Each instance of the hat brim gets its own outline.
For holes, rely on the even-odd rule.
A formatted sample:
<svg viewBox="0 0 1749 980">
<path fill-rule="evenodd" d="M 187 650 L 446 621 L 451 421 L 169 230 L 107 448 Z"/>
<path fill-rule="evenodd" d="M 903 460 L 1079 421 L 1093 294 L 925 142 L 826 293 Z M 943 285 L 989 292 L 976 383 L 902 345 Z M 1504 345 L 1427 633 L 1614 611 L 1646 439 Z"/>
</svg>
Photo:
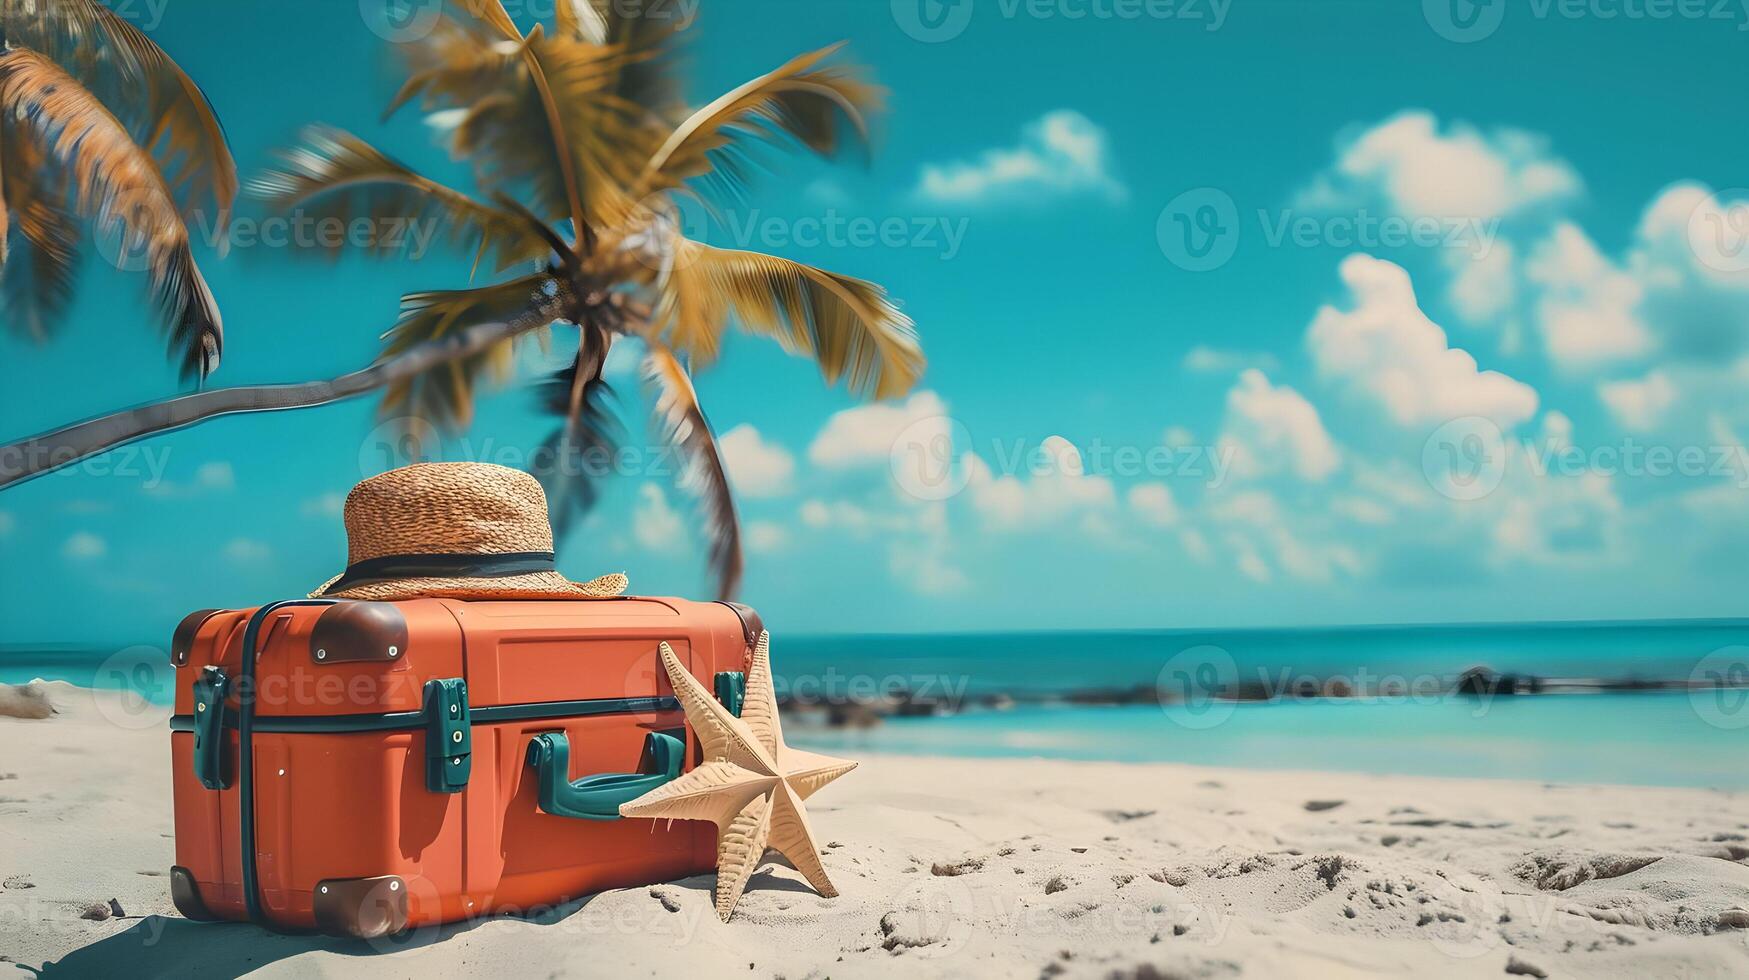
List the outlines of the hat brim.
<svg viewBox="0 0 1749 980">
<path fill-rule="evenodd" d="M 310 594 L 309 598 L 332 598 L 377 601 L 396 601 L 420 598 L 509 599 L 606 599 L 621 596 L 629 585 L 627 577 L 620 573 L 605 575 L 586 583 L 574 583 L 555 570 L 495 578 L 427 578 L 386 580 L 366 582 L 335 592 L 326 591 L 340 580 L 338 576 Z"/>
</svg>

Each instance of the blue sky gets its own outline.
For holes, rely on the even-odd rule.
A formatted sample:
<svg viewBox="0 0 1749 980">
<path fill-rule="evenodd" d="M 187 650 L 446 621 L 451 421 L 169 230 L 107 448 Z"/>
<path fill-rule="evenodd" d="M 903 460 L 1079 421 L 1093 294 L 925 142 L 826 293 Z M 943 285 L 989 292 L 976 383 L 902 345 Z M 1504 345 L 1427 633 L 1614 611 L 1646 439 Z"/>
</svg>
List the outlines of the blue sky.
<svg viewBox="0 0 1749 980">
<path fill-rule="evenodd" d="M 1740 9 L 1576 4 L 1181 2 L 962 0 L 957 3 L 705 1 L 688 27 L 691 94 L 702 101 L 803 51 L 842 39 L 893 93 L 868 166 L 782 158 L 720 222 L 693 229 L 713 242 L 773 251 L 885 283 L 917 322 L 931 366 L 909 399 L 862 406 L 771 345 L 739 337 L 698 384 L 738 482 L 750 551 L 744 595 L 780 629 L 814 632 L 1717 616 L 1741 614 L 1749 530 L 1749 253 L 1742 252 L 1745 140 L 1735 120 L 1749 19 Z M 0 636 L 9 642 L 120 642 L 164 636 L 185 611 L 300 594 L 338 571 L 345 558 L 338 503 L 352 483 L 387 466 L 369 400 L 319 410 L 214 421 L 0 494 Z M 310 121 L 344 126 L 437 176 L 466 184 L 414 113 L 378 120 L 396 79 L 392 47 L 353 0 L 311 0 L 287 16 L 215 0 L 121 4 L 206 87 L 248 173 Z M 227 256 L 199 253 L 226 316 L 228 347 L 216 384 L 332 377 L 371 360 L 405 290 L 464 286 L 466 261 L 436 250 L 416 261 L 320 260 L 236 241 Z M 73 319 L 49 346 L 2 338 L 1 436 L 15 437 L 176 390 L 137 281 L 91 260 Z M 578 578 L 624 568 L 639 592 L 703 595 L 707 589 L 685 502 L 660 476 L 618 479 L 597 515 L 562 543 L 561 565 Z M 515 462 L 549 432 L 515 386 L 485 400 L 472 430 L 443 456 Z M 629 374 L 618 386 L 633 418 L 641 408 Z M 531 0 L 513 8 L 525 24 L 551 2 Z"/>
</svg>

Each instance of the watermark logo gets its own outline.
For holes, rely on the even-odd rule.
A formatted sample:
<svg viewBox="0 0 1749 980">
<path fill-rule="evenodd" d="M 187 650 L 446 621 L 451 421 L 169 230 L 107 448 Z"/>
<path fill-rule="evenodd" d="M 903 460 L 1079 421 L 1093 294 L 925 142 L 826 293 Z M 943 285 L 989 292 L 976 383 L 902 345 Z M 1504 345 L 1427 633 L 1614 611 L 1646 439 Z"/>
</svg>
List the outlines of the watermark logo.
<svg viewBox="0 0 1749 980">
<path fill-rule="evenodd" d="M 1749 728 L 1749 646 L 1728 646 L 1713 652 L 1699 662 L 1690 676 L 1689 696 L 1693 709 L 1702 720 L 1714 727 L 1731 731 Z"/>
<path fill-rule="evenodd" d="M 892 17 L 904 33 L 915 40 L 925 43 L 941 43 L 958 37 L 967 29 L 974 12 L 974 0 L 891 0 Z"/>
<path fill-rule="evenodd" d="M 1378 212 L 1363 208 L 1350 212 L 1331 213 L 1317 208 L 1261 208 L 1242 216 L 1231 195 L 1215 187 L 1200 187 L 1181 193 L 1167 204 L 1157 219 L 1156 238 L 1163 255 L 1176 266 L 1191 272 L 1207 272 L 1222 267 L 1233 258 L 1249 221 L 1255 219 L 1262 244 L 1269 248 L 1332 248 L 1344 251 L 1412 248 L 1461 250 L 1475 259 L 1487 258 L 1498 236 L 1498 220 L 1467 216 L 1403 215 Z"/>
<path fill-rule="evenodd" d="M 430 35 L 441 15 L 442 0 L 359 0 L 359 13 L 365 24 L 374 34 L 392 43 L 407 43 L 420 40 Z"/>
<path fill-rule="evenodd" d="M 1496 32 L 1504 21 L 1506 0 L 1422 0 L 1423 14 L 1427 22 L 1439 36 L 1455 43 L 1472 43 L 1486 39 Z"/>
<path fill-rule="evenodd" d="M 443 444 L 441 434 L 435 425 L 421 417 L 409 416 L 385 420 L 373 428 L 361 441 L 357 459 L 359 472 L 367 477 L 416 462 L 442 461 Z"/>
<path fill-rule="evenodd" d="M 1720 273 L 1737 274 L 1749 271 L 1749 188 L 1733 188 L 1705 198 L 1690 214 L 1687 225 L 1687 238 L 1691 252 L 1705 266 Z"/>
<path fill-rule="evenodd" d="M 1200 730 L 1216 727 L 1230 718 L 1237 705 L 1230 696 L 1238 681 L 1238 669 L 1234 658 L 1223 648 L 1211 645 L 1199 645 L 1182 651 L 1170 658 L 1156 676 L 1156 691 L 1161 709 L 1173 722 L 1187 729 Z"/>
<path fill-rule="evenodd" d="M 956 446 L 972 444 L 971 434 L 960 420 L 945 416 L 933 416 L 915 420 L 901 431 L 891 447 L 889 463 L 894 480 L 903 491 L 918 500 L 935 501 L 950 499 L 964 490 L 969 482 L 971 470 L 956 457 Z"/>
<path fill-rule="evenodd" d="M 944 959 L 959 953 L 967 944 L 979 927 L 977 904 L 971 889 L 958 877 L 929 875 L 920 878 L 893 898 L 890 911 L 881 918 L 882 945 L 893 952 L 903 948 L 908 956 L 926 959 Z"/>
<path fill-rule="evenodd" d="M 106 721 L 119 728 L 130 730 L 141 730 L 161 726 L 169 716 L 175 680 L 175 670 L 163 649 L 147 645 L 138 645 L 123 649 L 106 658 L 98 668 L 93 680 L 97 708 Z"/>
<path fill-rule="evenodd" d="M 1159 246 L 1170 262 L 1187 271 L 1207 273 L 1224 265 L 1234 256 L 1240 234 L 1240 224 L 1236 205 L 1230 196 L 1217 188 L 1202 187 L 1183 192 L 1169 202 L 1157 218 L 1156 233 Z"/>
<path fill-rule="evenodd" d="M 1422 468 L 1428 483 L 1440 494 L 1457 501 L 1474 501 L 1485 497 L 1498 487 L 1505 475 L 1507 455 L 1504 436 L 1498 425 L 1486 418 L 1471 416 L 1450 421 L 1436 428 L 1424 443 L 1422 453 Z"/>
</svg>

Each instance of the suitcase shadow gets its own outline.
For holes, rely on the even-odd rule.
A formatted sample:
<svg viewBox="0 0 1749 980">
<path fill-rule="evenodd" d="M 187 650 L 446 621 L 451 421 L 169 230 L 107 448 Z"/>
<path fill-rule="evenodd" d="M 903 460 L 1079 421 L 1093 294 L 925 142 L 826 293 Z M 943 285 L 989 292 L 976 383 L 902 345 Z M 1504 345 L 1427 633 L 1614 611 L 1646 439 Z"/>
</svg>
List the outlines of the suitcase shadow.
<svg viewBox="0 0 1749 980">
<path fill-rule="evenodd" d="M 290 957 L 313 951 L 326 951 L 337 955 L 365 957 L 435 945 L 478 924 L 472 922 L 417 931 L 402 937 L 371 942 L 318 935 L 289 935 L 272 932 L 248 923 L 217 922 L 199 923 L 175 917 L 153 915 L 142 918 L 126 930 L 80 948 L 37 969 L 24 964 L 13 964 L 31 976 L 49 980 L 127 975 L 136 978 L 174 977 L 201 980 L 239 977 Z"/>
<path fill-rule="evenodd" d="M 294 956 L 318 950 L 346 957 L 369 957 L 418 951 L 441 945 L 452 938 L 492 922 L 506 920 L 541 926 L 559 926 L 570 922 L 599 896 L 591 896 L 517 915 L 497 915 L 437 926 L 422 927 L 395 937 L 367 941 L 312 934 L 282 934 L 244 922 L 195 922 L 178 917 L 156 915 L 144 916 L 127 929 L 73 951 L 38 968 L 20 963 L 7 964 L 24 971 L 16 976 L 56 980 L 81 980 L 102 976 L 124 976 L 140 980 L 169 976 L 182 980 L 231 980 Z M 707 902 L 715 879 L 705 874 L 667 883 L 682 890 L 703 892 Z M 754 881 L 777 890 L 804 890 L 805 886 L 775 877 L 765 870 Z"/>
</svg>

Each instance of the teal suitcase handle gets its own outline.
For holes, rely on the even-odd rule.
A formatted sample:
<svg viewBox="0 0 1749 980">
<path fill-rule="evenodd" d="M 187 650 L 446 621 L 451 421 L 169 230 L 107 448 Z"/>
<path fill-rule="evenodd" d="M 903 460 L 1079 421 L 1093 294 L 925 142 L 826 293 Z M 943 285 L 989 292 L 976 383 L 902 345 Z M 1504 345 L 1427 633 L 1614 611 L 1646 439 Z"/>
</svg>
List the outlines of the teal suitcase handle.
<svg viewBox="0 0 1749 980">
<path fill-rule="evenodd" d="M 666 734 L 651 732 L 646 737 L 645 751 L 654 762 L 655 773 L 619 773 L 590 776 L 573 782 L 569 780 L 569 745 L 567 736 L 562 733 L 545 733 L 534 737 L 529 746 L 528 761 L 536 770 L 540 811 L 556 816 L 592 820 L 619 820 L 619 807 L 680 776 L 686 748 L 680 740 Z"/>
<path fill-rule="evenodd" d="M 219 667 L 208 665 L 193 684 L 194 716 L 194 740 L 192 756 L 195 773 L 202 786 L 210 790 L 228 789 L 230 781 L 225 771 L 223 754 L 226 708 L 225 700 L 230 691 L 230 679 Z"/>
</svg>

